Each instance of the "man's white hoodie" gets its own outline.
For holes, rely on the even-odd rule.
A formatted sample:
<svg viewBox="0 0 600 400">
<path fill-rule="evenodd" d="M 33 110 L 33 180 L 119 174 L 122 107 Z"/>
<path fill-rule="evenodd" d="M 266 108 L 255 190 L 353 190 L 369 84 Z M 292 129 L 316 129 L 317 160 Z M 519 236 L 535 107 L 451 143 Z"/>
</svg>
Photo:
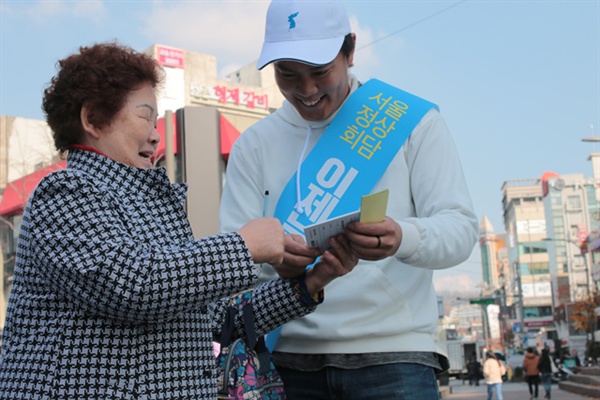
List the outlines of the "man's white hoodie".
<svg viewBox="0 0 600 400">
<path fill-rule="evenodd" d="M 284 325 L 277 344 L 276 351 L 308 354 L 394 352 L 415 351 L 436 352 L 434 337 L 438 315 L 437 299 L 432 282 L 433 271 L 454 266 L 466 260 L 470 255 L 477 238 L 478 226 L 456 148 L 443 119 L 437 110 L 432 109 L 424 116 L 374 187 L 373 192 L 389 189 L 387 214 L 401 226 L 403 234 L 402 243 L 395 255 L 376 262 L 362 260 L 352 272 L 331 282 L 325 289 L 325 300 L 314 313 Z M 269 191 L 268 216 L 273 215 L 280 194 L 297 169 L 302 155 L 306 156 L 317 142 L 335 115 L 322 122 L 306 122 L 287 100 L 280 109 L 248 128 L 235 143 L 230 154 L 220 211 L 221 232 L 236 231 L 251 219 L 263 216 L 264 192 Z M 356 90 L 359 82 L 351 75 L 351 91 Z"/>
</svg>

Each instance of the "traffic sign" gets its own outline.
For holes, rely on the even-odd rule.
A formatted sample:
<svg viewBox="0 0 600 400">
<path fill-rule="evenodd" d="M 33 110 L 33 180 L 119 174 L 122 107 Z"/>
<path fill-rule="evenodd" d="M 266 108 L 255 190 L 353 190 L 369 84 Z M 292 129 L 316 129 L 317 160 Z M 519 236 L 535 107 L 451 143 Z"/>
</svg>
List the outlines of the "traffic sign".
<svg viewBox="0 0 600 400">
<path fill-rule="evenodd" d="M 475 304 L 488 305 L 496 303 L 494 298 L 479 298 L 477 299 L 470 299 L 470 304 Z"/>
</svg>

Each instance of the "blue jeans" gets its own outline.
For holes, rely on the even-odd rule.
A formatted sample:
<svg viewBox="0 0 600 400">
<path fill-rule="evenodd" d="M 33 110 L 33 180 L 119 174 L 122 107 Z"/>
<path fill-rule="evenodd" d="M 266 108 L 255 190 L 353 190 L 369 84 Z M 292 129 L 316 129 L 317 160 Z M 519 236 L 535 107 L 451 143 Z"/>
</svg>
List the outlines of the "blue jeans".
<svg viewBox="0 0 600 400">
<path fill-rule="evenodd" d="M 288 400 L 379 400 L 383 399 L 414 400 L 435 400 L 440 398 L 435 373 L 433 368 L 417 364 L 397 363 L 353 369 L 343 369 L 332 367 L 327 367 L 318 371 L 307 372 L 278 367 L 279 372 L 283 380 Z"/>
<path fill-rule="evenodd" d="M 496 394 L 497 400 L 503 400 L 502 391 L 502 383 L 495 383 L 493 384 L 487 384 L 487 392 L 488 396 L 487 398 L 488 400 L 492 400 L 494 391 Z"/>
<path fill-rule="evenodd" d="M 551 393 L 552 385 L 552 373 L 550 372 L 542 372 L 542 383 L 546 393 L 548 394 Z"/>
</svg>

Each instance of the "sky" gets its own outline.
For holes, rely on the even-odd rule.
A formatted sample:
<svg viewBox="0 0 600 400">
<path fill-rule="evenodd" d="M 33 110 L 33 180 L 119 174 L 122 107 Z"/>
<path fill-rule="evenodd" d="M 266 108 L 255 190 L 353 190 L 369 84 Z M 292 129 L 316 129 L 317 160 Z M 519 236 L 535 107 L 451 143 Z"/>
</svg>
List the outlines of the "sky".
<svg viewBox="0 0 600 400">
<path fill-rule="evenodd" d="M 546 170 L 561 174 L 579 173 L 591 178 L 593 171 L 588 156 L 593 152 L 600 152 L 600 144 L 583 142 L 582 138 L 600 136 L 600 0 L 534 1 L 498 1 L 478 0 L 446 1 L 346 0 L 352 28 L 357 35 L 357 46 L 352 71 L 361 81 L 376 78 L 437 103 L 449 127 L 459 152 L 476 213 L 480 220 L 485 214 L 498 234 L 504 232 L 502 209 L 502 185 L 507 180 L 538 179 Z M 141 51 L 158 44 L 215 55 L 221 77 L 257 59 L 262 44 L 267 1 L 189 0 L 185 1 L 85 0 L 76 1 L 56 0 L 0 0 L 0 114 L 43 120 L 41 101 L 43 89 L 56 72 L 56 62 L 85 45 L 114 40 Z M 459 266 L 434 273 L 436 288 L 463 286 L 476 289 L 482 278 L 479 249 L 477 245 L 470 258 Z"/>
</svg>

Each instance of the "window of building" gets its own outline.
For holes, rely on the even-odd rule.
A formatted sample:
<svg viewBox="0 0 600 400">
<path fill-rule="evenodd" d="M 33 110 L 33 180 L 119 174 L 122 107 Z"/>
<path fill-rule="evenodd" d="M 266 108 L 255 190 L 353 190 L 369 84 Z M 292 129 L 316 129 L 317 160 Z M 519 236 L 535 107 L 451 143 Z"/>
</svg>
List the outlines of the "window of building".
<svg viewBox="0 0 600 400">
<path fill-rule="evenodd" d="M 552 218 L 552 222 L 555 232 L 555 234 L 558 234 L 558 232 L 556 232 L 556 229 L 563 226 L 564 222 L 564 218 L 563 215 L 558 215 L 560 216 L 555 216 Z"/>
<path fill-rule="evenodd" d="M 579 233 L 580 229 L 578 225 L 571 225 L 569 228 L 569 233 L 570 231 L 569 237 L 572 238 L 578 238 Z"/>
<path fill-rule="evenodd" d="M 536 254 L 547 253 L 548 246 L 547 241 L 537 241 L 535 242 L 523 242 L 518 244 L 519 250 L 519 255 Z"/>
<path fill-rule="evenodd" d="M 587 269 L 586 266 L 586 260 L 582 254 L 575 254 L 572 262 L 574 271 L 575 270 L 582 270 Z"/>
<path fill-rule="evenodd" d="M 539 306 L 535 307 L 524 307 L 524 314 L 525 318 L 540 318 L 549 317 L 553 315 L 552 312 L 552 307 L 550 306 Z"/>
<path fill-rule="evenodd" d="M 2 223 L 0 230 L 3 255 L 4 266 L 0 266 L 0 273 L 4 273 L 5 282 L 5 286 L 11 282 L 14 271 L 17 241 L 22 221 L 22 216 L 14 216 L 10 222 L 12 223 Z M 1 290 L 0 295 L 2 295 Z"/>
<path fill-rule="evenodd" d="M 582 204 L 581 197 L 577 195 L 571 195 L 567 197 L 567 206 L 569 210 L 579 210 L 582 208 Z"/>
<path fill-rule="evenodd" d="M 549 262 L 533 262 L 531 263 L 520 263 L 521 276 L 537 275 L 544 274 L 549 274 Z"/>
</svg>

